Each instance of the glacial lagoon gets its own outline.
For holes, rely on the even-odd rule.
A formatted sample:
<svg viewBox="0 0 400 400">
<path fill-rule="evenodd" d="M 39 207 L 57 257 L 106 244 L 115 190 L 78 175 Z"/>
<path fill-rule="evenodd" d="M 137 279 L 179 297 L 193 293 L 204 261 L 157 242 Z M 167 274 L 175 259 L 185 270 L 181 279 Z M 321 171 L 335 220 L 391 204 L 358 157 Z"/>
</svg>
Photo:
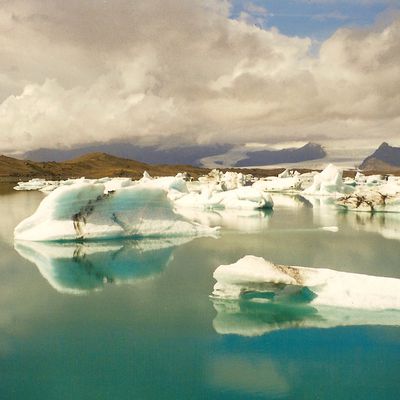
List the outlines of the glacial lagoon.
<svg viewBox="0 0 400 400">
<path fill-rule="evenodd" d="M 279 264 L 332 268 L 341 271 L 388 277 L 400 278 L 400 214 L 340 213 L 323 200 L 276 195 L 274 211 L 246 211 L 240 210 L 208 212 L 185 210 L 201 223 L 222 227 L 219 237 L 128 240 L 62 244 L 36 243 L 14 243 L 13 230 L 19 222 L 34 212 L 44 195 L 38 192 L 6 192 L 0 194 L 1 225 L 0 232 L 1 313 L 0 318 L 0 399 L 305 399 L 397 399 L 400 388 L 400 329 L 398 312 L 345 311 L 338 309 L 317 310 L 310 306 L 277 305 L 269 303 L 220 301 L 210 298 L 214 286 L 213 273 L 220 264 L 231 264 L 249 253 Z"/>
</svg>

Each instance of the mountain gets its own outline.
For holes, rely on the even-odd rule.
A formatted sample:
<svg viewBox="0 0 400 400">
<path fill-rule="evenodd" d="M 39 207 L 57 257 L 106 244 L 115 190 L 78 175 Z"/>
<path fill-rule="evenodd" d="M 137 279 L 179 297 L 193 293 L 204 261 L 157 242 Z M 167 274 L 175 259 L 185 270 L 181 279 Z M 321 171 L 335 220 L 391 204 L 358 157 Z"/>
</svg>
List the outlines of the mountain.
<svg viewBox="0 0 400 400">
<path fill-rule="evenodd" d="M 44 148 L 24 153 L 23 158 L 35 161 L 65 161 L 70 159 L 76 157 L 90 153 L 106 153 L 118 157 L 129 159 L 133 159 L 144 163 L 173 165 L 176 164 L 185 164 L 197 166 L 201 166 L 200 160 L 205 157 L 223 154 L 230 150 L 234 146 L 227 144 L 203 145 L 182 146 L 167 148 L 162 148 L 155 146 L 139 146 L 131 143 L 119 142 L 87 146 L 68 150 Z"/>
<path fill-rule="evenodd" d="M 391 171 L 400 169 L 400 147 L 392 147 L 387 142 L 383 142 L 374 153 L 369 156 L 364 160 L 360 166 L 360 170 L 382 170 L 390 172 Z"/>
<path fill-rule="evenodd" d="M 242 159 L 236 162 L 235 166 L 240 167 L 271 165 L 283 163 L 293 163 L 306 161 L 320 159 L 326 157 L 326 153 L 321 145 L 313 143 L 309 143 L 299 148 L 288 148 L 280 150 L 265 150 L 248 152 L 245 159 Z"/>
</svg>

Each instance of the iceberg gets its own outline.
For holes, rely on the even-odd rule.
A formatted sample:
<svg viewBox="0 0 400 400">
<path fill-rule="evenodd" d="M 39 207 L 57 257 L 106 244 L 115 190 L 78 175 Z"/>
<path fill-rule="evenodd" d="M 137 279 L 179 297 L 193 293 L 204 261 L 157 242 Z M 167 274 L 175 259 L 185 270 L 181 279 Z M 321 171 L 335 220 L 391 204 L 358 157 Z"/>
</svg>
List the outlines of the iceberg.
<svg viewBox="0 0 400 400">
<path fill-rule="evenodd" d="M 42 201 L 34 214 L 21 222 L 14 230 L 14 238 L 18 240 L 37 241 L 56 241 L 91 240 L 117 238 L 128 238 L 213 235 L 219 228 L 210 228 L 189 221 L 174 212 L 172 204 L 164 190 L 144 183 L 121 188 L 113 192 L 105 193 L 105 185 L 99 184 L 87 183 L 83 182 L 61 187 L 52 192 Z"/>
<path fill-rule="evenodd" d="M 292 266 L 276 265 L 259 257 L 251 256 L 245 256 L 234 264 L 218 266 L 213 275 L 216 281 L 213 292 L 214 297 L 227 299 L 253 298 L 257 301 L 272 302 L 304 303 L 313 306 L 328 306 L 371 310 L 400 309 L 400 279 L 372 276 L 360 274 L 336 271 L 331 269 L 323 269 Z"/>
<path fill-rule="evenodd" d="M 167 239 L 155 239 L 111 241 L 80 243 L 15 242 L 14 248 L 24 258 L 36 265 L 41 274 L 55 290 L 62 293 L 73 294 L 83 294 L 93 290 L 100 290 L 107 284 L 131 284 L 153 278 L 161 273 L 168 264 L 176 247 L 193 239 L 189 238 L 169 238 Z"/>
<path fill-rule="evenodd" d="M 359 191 L 350 195 L 341 197 L 337 199 L 336 204 L 339 209 L 346 211 L 369 212 L 391 212 L 400 213 L 400 195 L 394 195 L 386 194 L 382 191 L 372 190 L 370 191 Z"/>
<path fill-rule="evenodd" d="M 15 185 L 13 189 L 17 191 L 30 191 L 39 190 L 43 188 L 47 185 L 46 179 L 34 178 L 26 182 L 18 182 L 16 186 Z"/>
<path fill-rule="evenodd" d="M 273 209 L 273 202 L 271 196 L 267 193 L 261 191 L 248 186 L 235 189 L 224 191 L 215 191 L 204 187 L 201 193 L 191 192 L 179 198 L 175 198 L 175 204 L 177 208 L 184 207 L 206 209 L 226 209 L 249 210 Z"/>
<path fill-rule="evenodd" d="M 259 180 L 253 183 L 253 188 L 265 191 L 278 192 L 296 192 L 302 189 L 302 182 L 299 175 L 289 176 L 285 176 L 281 177 L 281 176 Z"/>
<path fill-rule="evenodd" d="M 312 185 L 303 191 L 304 194 L 315 195 L 326 195 L 330 196 L 334 195 L 338 193 L 344 194 L 351 193 L 354 189 L 354 187 L 349 185 L 344 184 L 342 174 L 343 176 L 343 171 L 332 164 L 329 164 L 322 172 L 314 176 Z"/>
</svg>

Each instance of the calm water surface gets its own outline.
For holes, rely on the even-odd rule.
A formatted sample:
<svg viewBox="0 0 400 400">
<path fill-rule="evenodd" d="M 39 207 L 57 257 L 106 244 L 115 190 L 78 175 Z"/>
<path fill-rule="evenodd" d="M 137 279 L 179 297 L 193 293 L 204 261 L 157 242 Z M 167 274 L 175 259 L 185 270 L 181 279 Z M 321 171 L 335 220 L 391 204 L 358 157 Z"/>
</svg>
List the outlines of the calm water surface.
<svg viewBox="0 0 400 400">
<path fill-rule="evenodd" d="M 264 305 L 213 303 L 209 297 L 214 284 L 212 273 L 220 264 L 231 263 L 249 253 L 281 264 L 334 268 L 339 270 L 400 278 L 400 216 L 341 214 L 312 199 L 308 202 L 287 198 L 277 198 L 274 213 L 255 213 L 197 214 L 198 221 L 224 225 L 219 239 L 200 238 L 189 241 L 129 241 L 67 246 L 21 244 L 14 246 L 12 233 L 16 224 L 35 210 L 43 196 L 39 193 L 0 193 L 1 226 L 0 231 L 0 399 L 283 399 L 398 399 L 400 391 L 400 328 L 386 319 L 385 325 L 356 325 L 357 315 L 350 316 L 344 326 L 333 326 L 310 307 L 294 309 Z M 338 227 L 338 232 L 320 229 L 333 226 Z"/>
</svg>

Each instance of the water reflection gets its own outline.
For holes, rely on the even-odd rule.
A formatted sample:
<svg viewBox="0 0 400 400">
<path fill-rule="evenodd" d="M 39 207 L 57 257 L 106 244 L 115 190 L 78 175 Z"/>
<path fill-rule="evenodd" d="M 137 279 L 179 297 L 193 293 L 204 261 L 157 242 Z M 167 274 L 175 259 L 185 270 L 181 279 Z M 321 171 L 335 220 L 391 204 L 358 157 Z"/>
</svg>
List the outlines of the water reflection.
<svg viewBox="0 0 400 400">
<path fill-rule="evenodd" d="M 356 212 L 349 212 L 341 214 L 341 218 L 346 219 L 347 223 L 351 225 L 355 230 L 377 233 L 387 239 L 400 240 L 400 213 L 376 213 L 362 212 L 364 213 Z"/>
<path fill-rule="evenodd" d="M 297 195 L 292 194 L 276 193 L 270 193 L 274 203 L 274 208 L 312 208 L 313 206 L 312 202 L 309 199 L 302 195 L 296 194 Z"/>
<path fill-rule="evenodd" d="M 220 226 L 226 229 L 232 229 L 249 233 L 260 232 L 266 229 L 272 216 L 273 212 L 272 210 L 201 210 L 185 208 L 179 208 L 177 212 L 190 220 L 206 226 L 213 227 Z"/>
<path fill-rule="evenodd" d="M 241 354 L 229 355 L 218 355 L 213 357 L 209 367 L 210 371 L 210 383 L 214 386 L 230 392 L 239 392 L 243 394 L 261 396 L 261 398 L 270 398 L 271 395 L 274 398 L 282 398 L 290 393 L 290 386 L 283 372 L 280 368 L 280 365 L 273 360 L 266 357 L 252 354 L 250 357 Z"/>
<path fill-rule="evenodd" d="M 262 302 L 243 300 L 230 300 L 212 299 L 217 314 L 213 321 L 213 327 L 218 334 L 234 334 L 244 336 L 260 336 L 277 330 L 299 328 L 330 328 L 339 326 L 362 325 L 387 325 L 400 326 L 400 312 L 396 310 L 386 310 L 374 311 L 317 306 L 313 307 L 305 303 L 299 304 Z"/>
<path fill-rule="evenodd" d="M 106 283 L 130 283 L 153 277 L 161 272 L 169 262 L 176 247 L 193 239 L 189 238 L 170 238 L 168 239 L 156 239 L 75 243 L 16 242 L 15 249 L 23 257 L 36 265 L 42 275 L 54 289 L 62 293 L 79 294 L 92 290 L 101 289 Z"/>
</svg>

